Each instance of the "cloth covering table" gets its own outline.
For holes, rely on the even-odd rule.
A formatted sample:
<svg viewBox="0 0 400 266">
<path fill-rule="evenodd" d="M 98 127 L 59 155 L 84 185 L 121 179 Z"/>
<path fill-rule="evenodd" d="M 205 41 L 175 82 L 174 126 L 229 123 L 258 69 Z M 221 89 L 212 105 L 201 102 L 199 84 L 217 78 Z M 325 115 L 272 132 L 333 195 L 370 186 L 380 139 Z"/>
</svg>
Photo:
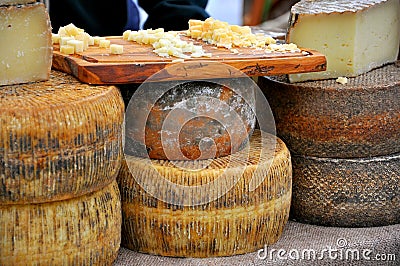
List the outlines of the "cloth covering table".
<svg viewBox="0 0 400 266">
<path fill-rule="evenodd" d="M 381 227 L 359 228 L 350 228 L 328 227 L 319 226 L 299 223 L 294 221 L 289 221 L 285 228 L 281 237 L 275 244 L 269 246 L 265 249 L 251 253 L 227 257 L 205 258 L 177 258 L 157 256 L 135 252 L 123 247 L 120 248 L 118 257 L 112 266 L 139 265 L 164 266 L 164 265 L 215 266 L 225 266 L 269 265 L 340 265 L 349 265 L 353 266 L 364 265 L 386 265 L 395 266 L 400 265 L 400 224 Z"/>
</svg>

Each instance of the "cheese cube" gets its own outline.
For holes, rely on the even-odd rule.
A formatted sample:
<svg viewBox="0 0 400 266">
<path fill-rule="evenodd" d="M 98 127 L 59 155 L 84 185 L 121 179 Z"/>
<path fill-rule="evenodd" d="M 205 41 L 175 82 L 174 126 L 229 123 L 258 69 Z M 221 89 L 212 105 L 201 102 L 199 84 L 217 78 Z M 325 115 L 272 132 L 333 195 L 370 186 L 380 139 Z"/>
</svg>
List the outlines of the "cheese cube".
<svg viewBox="0 0 400 266">
<path fill-rule="evenodd" d="M 52 62 L 52 51 L 53 53 L 51 26 L 47 10 L 44 4 L 40 3 L 32 3 L 34 4 L 7 6 L 0 6 L 0 85 L 6 85 L 31 82 L 47 80 L 49 78 Z"/>
<path fill-rule="evenodd" d="M 73 54 L 75 53 L 75 47 L 71 45 L 60 45 L 60 52 L 63 54 L 68 54 L 66 55 Z"/>
<path fill-rule="evenodd" d="M 99 47 L 106 48 L 108 48 L 110 45 L 110 40 L 103 39 L 99 41 Z"/>
<path fill-rule="evenodd" d="M 67 43 L 67 45 L 75 47 L 74 48 L 74 52 L 76 53 L 83 52 L 84 50 L 84 42 L 80 40 L 69 40 Z"/>
<path fill-rule="evenodd" d="M 110 50 L 111 54 L 122 54 L 123 52 L 123 45 L 113 44 L 110 45 Z"/>
<path fill-rule="evenodd" d="M 291 8 L 291 18 L 286 41 L 295 43 L 300 47 L 314 49 L 326 55 L 327 59 L 327 71 L 289 75 L 290 82 L 336 78 L 341 76 L 352 77 L 362 74 L 387 63 L 394 62 L 397 58 L 399 50 L 400 34 L 400 0 L 366 0 L 346 1 L 342 0 L 332 1 L 315 0 L 311 1 L 302 0 Z"/>
</svg>

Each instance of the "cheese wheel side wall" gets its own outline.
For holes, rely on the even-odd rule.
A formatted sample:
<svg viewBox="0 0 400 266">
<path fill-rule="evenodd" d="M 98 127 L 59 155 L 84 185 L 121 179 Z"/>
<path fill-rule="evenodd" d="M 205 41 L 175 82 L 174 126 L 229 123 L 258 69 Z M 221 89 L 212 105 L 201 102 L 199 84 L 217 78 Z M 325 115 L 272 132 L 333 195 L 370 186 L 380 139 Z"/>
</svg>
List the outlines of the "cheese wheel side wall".
<svg viewBox="0 0 400 266">
<path fill-rule="evenodd" d="M 98 191 L 79 197 L 68 200 L 49 203 L 13 205 L 0 205 L 0 265 L 11 265 L 111 265 L 118 255 L 121 237 L 121 209 L 120 196 L 117 183 L 113 183 Z"/>
<path fill-rule="evenodd" d="M 48 82 L 4 87 L 2 94 L 8 94 L 2 102 L 0 119 L 2 123 L 0 130 L 0 203 L 6 204 L 35 203 L 66 199 L 82 195 L 99 189 L 115 180 L 120 167 L 122 152 L 122 130 L 124 106 L 121 96 L 117 88 L 113 87 L 97 87 L 81 84 L 61 73 L 53 73 L 52 78 Z"/>
<path fill-rule="evenodd" d="M 272 163 L 265 161 L 258 162 L 250 160 L 240 179 L 231 190 L 214 201 L 192 206 L 178 206 L 153 197 L 135 181 L 141 177 L 133 176 L 128 167 L 135 168 L 134 175 L 143 175 L 143 178 L 150 178 L 149 182 L 157 187 L 157 182 L 148 169 L 149 165 L 142 163 L 140 158 L 127 157 L 127 162 L 123 164 L 118 180 L 121 193 L 123 222 L 122 229 L 122 245 L 130 249 L 142 252 L 167 256 L 194 257 L 226 256 L 251 252 L 268 244 L 274 243 L 278 240 L 287 221 L 290 208 L 292 178 L 292 169 L 289 151 L 283 142 L 278 140 L 275 156 Z M 211 182 L 224 168 L 224 163 L 216 163 L 224 161 L 224 157 L 213 160 L 221 169 L 217 167 L 201 171 L 186 177 L 176 168 L 170 167 L 168 162 L 152 160 L 153 164 L 157 166 L 164 165 L 168 166 L 158 170 L 163 172 L 172 183 L 189 186 Z M 249 184 L 258 163 L 257 179 L 262 178 L 261 184 L 252 192 L 249 188 Z M 159 189 L 175 198 L 184 197 L 186 195 L 176 195 L 167 187 L 160 187 Z M 260 149 L 255 149 L 248 152 L 256 157 L 260 155 Z M 195 198 L 201 198 L 207 196 L 200 193 Z M 250 146 L 255 142 L 252 137 Z M 227 178 L 235 179 L 234 175 Z M 224 190 L 219 187 L 215 189 Z"/>
<path fill-rule="evenodd" d="M 270 105 L 275 118 L 277 134 L 288 146 L 290 151 L 294 154 L 319 157 L 345 158 L 364 157 L 385 155 L 400 152 L 400 102 L 398 101 L 400 93 L 400 65 L 398 62 L 349 80 L 348 84 L 342 85 L 330 80 L 290 84 L 285 77 L 264 77 L 259 79 L 259 84 L 265 95 Z"/>
<path fill-rule="evenodd" d="M 291 219 L 301 222 L 326 226 L 347 227 L 363 227 L 382 226 L 400 223 L 400 153 L 395 155 L 367 158 L 347 159 L 322 158 L 298 156 L 292 156 L 293 168 L 293 193 L 291 211 Z"/>
</svg>

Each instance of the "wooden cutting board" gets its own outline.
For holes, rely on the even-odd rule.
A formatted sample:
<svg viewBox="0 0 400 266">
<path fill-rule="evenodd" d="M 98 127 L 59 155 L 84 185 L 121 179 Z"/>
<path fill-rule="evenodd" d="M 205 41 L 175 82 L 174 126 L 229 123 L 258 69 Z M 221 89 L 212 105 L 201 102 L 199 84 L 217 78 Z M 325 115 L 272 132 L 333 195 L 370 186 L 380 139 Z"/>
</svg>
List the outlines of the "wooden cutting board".
<svg viewBox="0 0 400 266">
<path fill-rule="evenodd" d="M 212 58 L 197 58 L 185 59 L 184 63 L 174 63 L 175 57 L 165 58 L 154 53 L 151 45 L 144 45 L 122 39 L 122 36 L 105 37 L 110 40 L 112 44 L 120 44 L 124 46 L 124 52 L 120 55 L 110 54 L 109 48 L 100 48 L 96 46 L 90 46 L 86 51 L 72 55 L 64 55 L 59 52 L 59 45 L 54 44 L 52 68 L 71 74 L 83 82 L 91 84 L 115 84 L 142 83 L 155 73 L 162 71 L 162 75 L 158 75 L 152 81 L 162 80 L 200 79 L 213 78 L 227 78 L 237 76 L 237 73 L 253 76 L 265 76 L 306 72 L 322 71 L 326 69 L 326 59 L 324 55 L 316 51 L 305 49 L 297 53 L 265 53 L 263 49 L 245 48 L 237 48 L 239 53 L 233 53 L 227 49 L 214 46 L 200 42 L 206 52 L 212 53 Z M 215 67 L 217 63 L 225 63 L 239 71 L 231 71 L 225 68 Z M 200 43 L 194 40 L 195 45 Z"/>
</svg>

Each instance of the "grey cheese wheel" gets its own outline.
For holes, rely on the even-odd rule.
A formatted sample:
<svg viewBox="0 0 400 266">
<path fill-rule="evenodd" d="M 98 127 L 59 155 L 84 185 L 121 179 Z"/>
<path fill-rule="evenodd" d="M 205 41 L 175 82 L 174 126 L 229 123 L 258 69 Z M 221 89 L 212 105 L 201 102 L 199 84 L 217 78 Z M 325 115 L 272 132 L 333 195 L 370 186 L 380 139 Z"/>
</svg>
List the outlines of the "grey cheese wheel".
<svg viewBox="0 0 400 266">
<path fill-rule="evenodd" d="M 46 202 L 66 199 L 82 195 L 99 189 L 114 181 L 121 165 L 122 147 L 122 128 L 124 116 L 124 105 L 119 90 L 113 86 L 93 86 L 81 83 L 70 75 L 52 70 L 49 81 L 4 86 L 0 86 L 0 204 L 13 204 Z"/>
<path fill-rule="evenodd" d="M 277 135 L 287 144 L 290 151 L 294 154 L 307 156 L 341 158 L 367 157 L 391 154 L 400 152 L 400 61 L 372 71 L 357 77 L 348 79 L 348 83 L 343 85 L 331 80 L 315 81 L 290 84 L 286 77 L 265 77 L 259 78 L 259 85 L 268 100 L 275 118 Z"/>
<path fill-rule="evenodd" d="M 336 158 L 322 158 L 298 156 L 292 156 L 293 170 L 293 193 L 291 209 L 291 219 L 301 222 L 320 225 L 344 227 L 367 227 L 400 224 L 400 153 L 392 155 L 367 158 L 342 159 Z"/>
<path fill-rule="evenodd" d="M 127 156 L 117 180 L 121 193 L 123 220 L 121 245 L 135 251 L 166 256 L 181 257 L 196 257 L 227 256 L 255 251 L 267 244 L 277 242 L 288 219 L 291 198 L 292 172 L 290 154 L 285 144 L 274 136 L 261 134 L 257 129 L 250 140 L 248 155 L 244 149 L 235 155 L 200 161 L 185 161 L 175 162 L 163 160 L 153 160 L 149 162 L 143 158 Z M 192 191 L 186 190 L 174 190 L 174 185 L 182 185 L 196 188 Z M 183 200 L 191 197 L 194 205 L 186 204 Z M 195 186 L 213 184 L 210 188 L 202 189 Z M 208 165 L 196 171 L 193 167 L 202 167 L 203 163 Z M 160 179 L 170 181 L 161 185 Z M 213 193 L 218 197 L 208 200 Z M 235 179 L 232 188 L 228 183 Z M 178 201 L 185 204 L 176 204 Z M 253 190 L 251 184 L 255 184 Z"/>
<path fill-rule="evenodd" d="M 115 181 L 98 191 L 76 198 L 48 203 L 28 204 L 0 205 L 0 265 L 111 265 L 116 258 L 120 247 L 121 233 L 121 209 L 120 196 L 117 183 Z"/>
</svg>

